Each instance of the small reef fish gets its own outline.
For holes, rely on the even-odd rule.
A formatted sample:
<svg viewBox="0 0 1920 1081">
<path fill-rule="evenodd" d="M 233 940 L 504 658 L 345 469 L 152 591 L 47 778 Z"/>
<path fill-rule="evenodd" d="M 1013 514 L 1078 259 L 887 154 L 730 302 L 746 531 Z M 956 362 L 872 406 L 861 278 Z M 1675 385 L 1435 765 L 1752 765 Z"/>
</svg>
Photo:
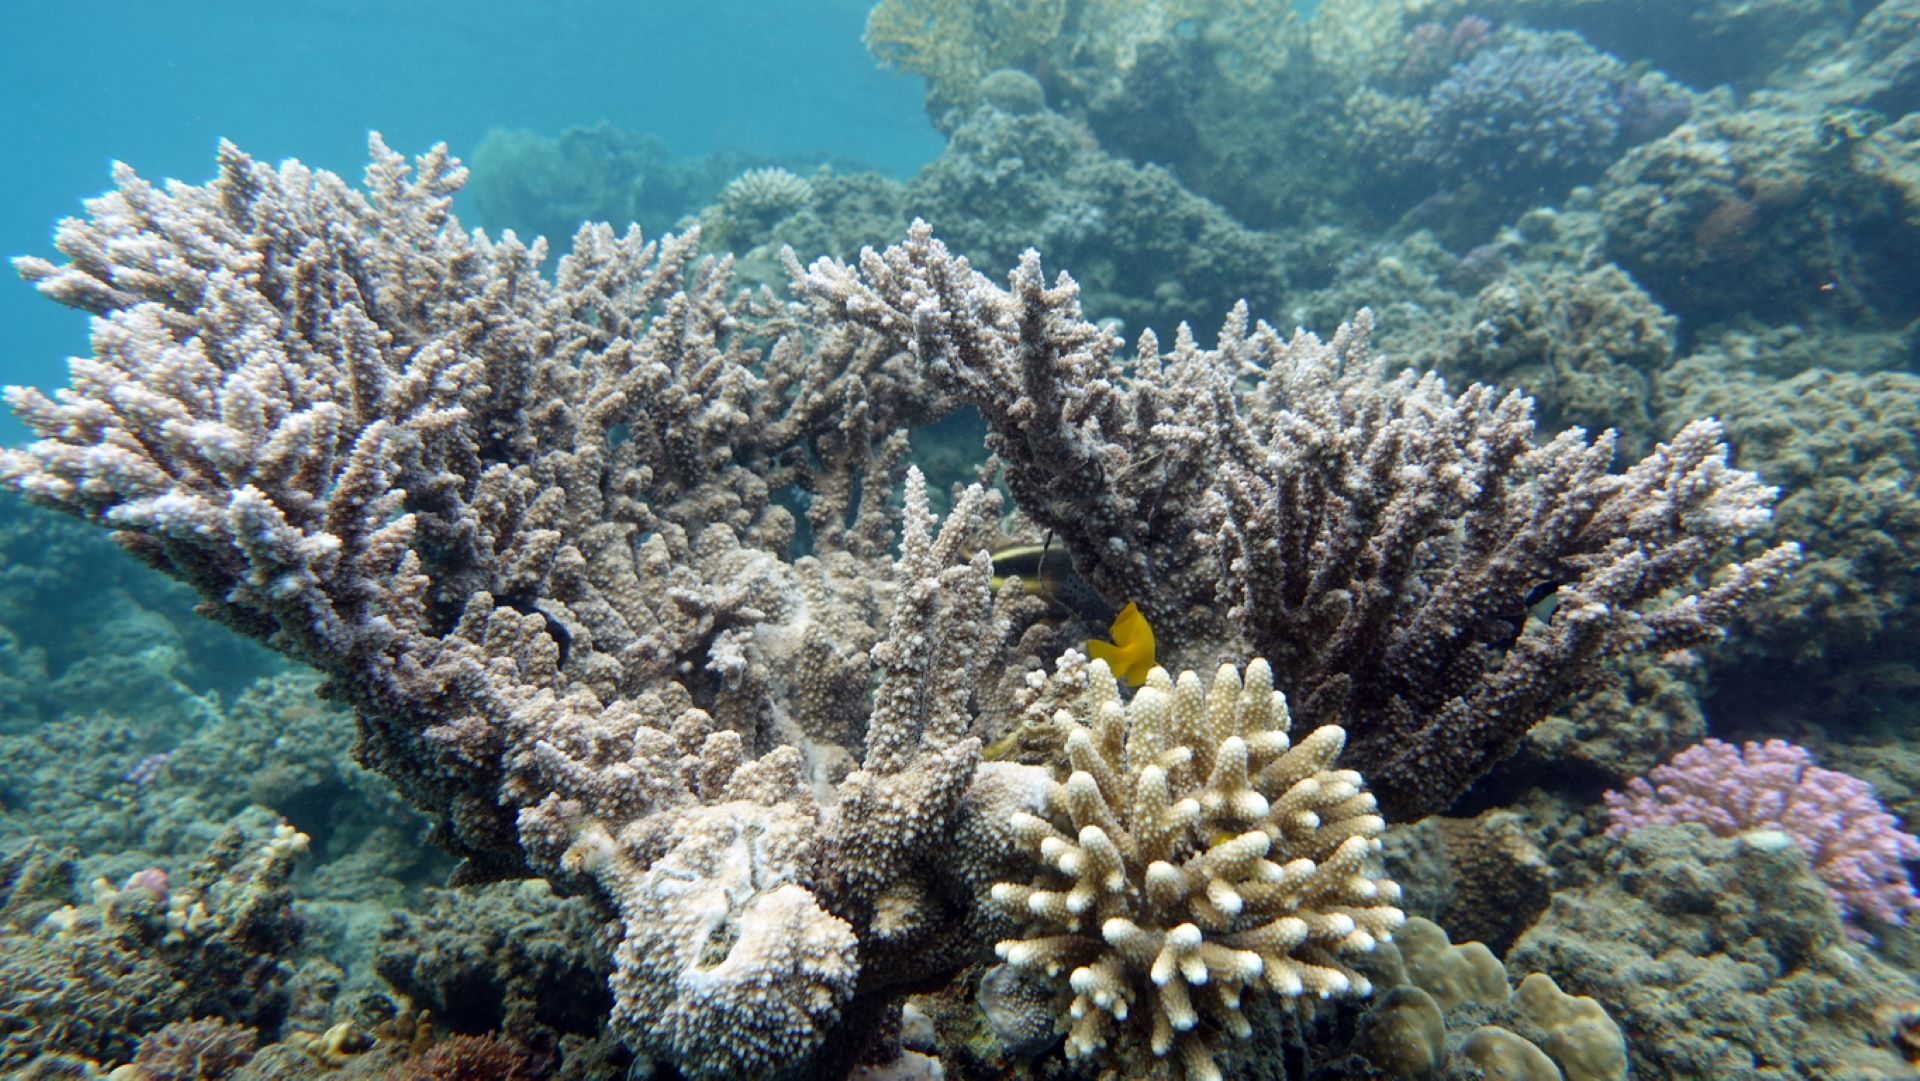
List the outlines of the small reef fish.
<svg viewBox="0 0 1920 1081">
<path fill-rule="evenodd" d="M 1020 545 L 1004 548 L 992 554 L 993 571 L 992 588 L 998 589 L 1011 577 L 1018 576 L 1026 594 L 1039 597 L 1072 616 L 1095 623 L 1110 622 L 1109 642 L 1091 640 L 1086 644 L 1091 657 L 1107 660 L 1113 673 L 1133 687 L 1141 686 L 1156 662 L 1155 641 L 1151 626 L 1133 602 L 1115 615 L 1110 604 L 1077 573 L 1069 552 L 1052 544 L 1051 534 L 1039 545 Z"/>
<path fill-rule="evenodd" d="M 1070 554 L 1064 548 L 1053 546 L 1050 535 L 1045 543 L 1036 545 L 1018 545 L 1001 549 L 991 555 L 993 570 L 992 588 L 998 590 L 1009 577 L 1019 576 L 1024 593 L 1039 597 L 1073 616 L 1097 623 L 1105 623 L 1113 618 L 1113 608 L 1075 570 Z"/>
<path fill-rule="evenodd" d="M 1086 643 L 1089 657 L 1106 661 L 1113 674 L 1135 689 L 1141 686 L 1157 663 L 1155 637 L 1150 625 L 1135 603 L 1129 603 L 1112 622 L 1109 634 L 1113 641 L 1090 640 Z M 1018 761 L 1034 765 L 1057 763 L 1064 751 L 1060 729 L 1056 726 L 1027 724 L 1018 726 L 984 749 L 983 758 L 988 761 Z"/>
<path fill-rule="evenodd" d="M 1530 625 L 1550 623 L 1562 599 L 1558 593 L 1560 582 L 1549 580 L 1533 585 L 1520 604 L 1519 609 L 1511 615 L 1489 620 L 1485 639 L 1490 646 L 1503 653 L 1513 648 Z"/>
<path fill-rule="evenodd" d="M 1131 687 L 1140 687 L 1156 664 L 1155 638 L 1151 626 L 1136 604 L 1129 602 L 1113 621 L 1109 632 L 1112 642 L 1090 640 L 1087 644 L 1089 656 L 1095 659 L 1105 660 L 1115 676 L 1122 679 Z"/>
</svg>

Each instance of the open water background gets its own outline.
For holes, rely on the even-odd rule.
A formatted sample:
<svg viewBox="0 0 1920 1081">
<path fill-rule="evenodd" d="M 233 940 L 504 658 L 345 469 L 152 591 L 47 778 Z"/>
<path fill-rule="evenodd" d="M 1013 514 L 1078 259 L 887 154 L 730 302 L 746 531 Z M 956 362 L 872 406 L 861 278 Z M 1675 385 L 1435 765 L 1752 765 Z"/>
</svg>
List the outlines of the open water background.
<svg viewBox="0 0 1920 1081">
<path fill-rule="evenodd" d="M 148 3 L 141 0 L 33 4 L 10 0 L 0 41 L 0 69 L 10 74 L 0 136 L 12 165 L 0 171 L 0 254 L 52 256 L 51 231 L 60 218 L 80 213 L 80 200 L 109 187 L 112 161 L 126 160 L 148 178 L 208 179 L 218 139 L 227 138 L 263 161 L 291 157 L 356 179 L 364 165 L 368 130 L 379 130 L 395 150 L 410 155 L 443 140 L 464 157 L 492 126 L 551 132 L 600 122 L 660 136 L 678 156 L 734 147 L 766 155 L 830 150 L 897 176 L 909 175 L 944 146 L 922 113 L 920 81 L 880 70 L 860 41 L 869 0 L 493 0 L 431 0 Z M 86 350 L 85 318 L 43 300 L 9 273 L 0 288 L 0 383 L 64 384 L 64 358 Z M 20 442 L 26 433 L 10 414 L 0 419 L 0 442 Z"/>
</svg>

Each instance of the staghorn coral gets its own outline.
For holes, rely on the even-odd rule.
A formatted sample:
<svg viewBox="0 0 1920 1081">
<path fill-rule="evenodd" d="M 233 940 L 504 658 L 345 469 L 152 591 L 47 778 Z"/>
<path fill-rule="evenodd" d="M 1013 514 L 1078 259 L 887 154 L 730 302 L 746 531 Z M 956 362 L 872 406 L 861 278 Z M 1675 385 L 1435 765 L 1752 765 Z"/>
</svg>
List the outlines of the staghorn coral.
<svg viewBox="0 0 1920 1081">
<path fill-rule="evenodd" d="M 448 206 L 465 173 L 440 150 L 409 167 L 375 138 L 366 194 L 293 162 L 271 169 L 226 146 L 213 184 L 155 189 L 130 172 L 58 241 L 73 263 L 22 262 L 48 295 L 96 314 L 96 357 L 76 363 L 76 389 L 59 400 L 17 390 L 12 401 L 44 424 L 37 449 L 7 452 L 0 474 L 35 498 L 113 525 L 135 553 L 199 588 L 210 614 L 320 668 L 330 695 L 355 706 L 361 761 L 396 780 L 478 879 L 540 869 L 629 905 L 636 940 L 615 957 L 627 1037 L 644 1046 L 718 1048 L 712 1060 L 770 1070 L 817 1047 L 854 986 L 850 962 L 824 1003 L 753 1027 L 734 1023 L 765 988 L 755 964 L 660 1013 L 635 1007 L 643 991 L 710 957 L 645 930 L 669 896 L 644 886 L 726 854 L 724 843 L 701 849 L 696 827 L 779 822 L 811 837 L 827 802 L 839 831 L 807 842 L 796 877 L 831 866 L 846 874 L 822 887 L 846 919 L 829 953 L 844 961 L 895 878 L 919 875 L 971 769 L 970 704 L 1000 646 L 984 566 L 967 562 L 985 539 L 991 501 L 977 493 L 938 544 L 909 542 L 903 581 L 886 555 L 895 516 L 886 505 L 907 453 L 902 423 L 932 399 L 851 335 L 765 317 L 778 342 L 734 332 L 749 306 L 730 297 L 727 262 L 693 263 L 698 241 L 584 228 L 551 282 L 538 274 L 545 248 L 463 232 Z M 732 896 L 721 877 L 683 903 L 732 897 L 783 919 L 835 920 L 794 881 Z M 852 647 L 796 704 L 778 700 L 791 659 L 819 656 L 821 636 Z M 789 487 L 807 500 L 814 551 L 788 561 L 795 522 L 771 492 Z M 906 979 L 955 959 L 912 939 L 889 940 Z M 890 633 L 940 645 L 868 656 L 880 630 L 905 614 Z M 893 979 L 883 963 L 862 973 L 866 990 L 885 1002 Z M 821 746 L 808 732 L 854 732 L 853 747 Z M 871 708 L 865 695 L 875 674 L 897 703 Z M 926 603 L 895 604 L 905 588 L 944 590 Z M 833 788 L 862 742 L 867 766 Z M 851 716 L 805 716 L 807 703 Z"/>
<path fill-rule="evenodd" d="M 865 253 L 856 268 L 824 260 L 790 272 L 822 315 L 864 326 L 920 362 L 935 383 L 981 410 L 1016 504 L 1070 552 L 1080 573 L 1107 597 L 1136 600 L 1173 658 L 1211 664 L 1226 656 L 1268 656 L 1291 699 L 1316 719 L 1339 720 L 1350 730 L 1349 761 L 1373 781 L 1390 818 L 1411 818 L 1442 809 L 1572 691 L 1601 681 L 1603 661 L 1625 653 L 1666 651 L 1714 638 L 1740 602 L 1764 589 L 1798 557 L 1792 544 L 1766 551 L 1704 588 L 1692 583 L 1717 552 L 1766 523 L 1771 490 L 1729 466 L 1717 423 L 1694 421 L 1622 475 L 1608 472 L 1615 437 L 1570 431 L 1536 445 L 1529 400 L 1474 384 L 1456 397 L 1435 376 L 1389 375 L 1368 350 L 1368 312 L 1326 343 L 1301 331 L 1289 339 L 1236 306 L 1210 350 L 1182 326 L 1169 353 L 1145 332 L 1130 366 L 1118 357 L 1119 341 L 1082 318 L 1075 283 L 1063 274 L 1050 288 L 1032 251 L 1001 290 L 918 225 L 905 245 Z M 1528 621 L 1528 597 L 1544 583 L 1562 600 L 1551 622 Z"/>
<path fill-rule="evenodd" d="M 540 718 L 529 752 L 550 779 L 551 791 L 520 813 L 520 832 L 534 855 L 564 875 L 589 875 L 620 910 L 626 932 L 613 957 L 614 1024 L 631 1042 L 665 1053 L 695 1078 L 769 1073 L 819 1048 L 864 973 L 872 990 L 955 962 L 942 920 L 882 921 L 884 899 L 925 895 L 929 847 L 957 804 L 979 755 L 966 704 L 1005 625 L 987 591 L 991 570 L 981 546 L 993 497 L 972 487 L 936 536 L 923 479 L 909 472 L 904 530 L 888 636 L 871 652 L 879 676 L 862 765 L 831 790 L 831 815 L 818 804 L 801 750 L 791 744 L 747 760 L 741 738 L 692 705 L 643 693 L 596 714 L 588 698 L 559 703 L 542 694 L 525 707 Z"/>
<path fill-rule="evenodd" d="M 1265 662 L 1255 660 L 1245 674 L 1224 665 L 1208 687 L 1190 670 L 1175 681 L 1158 667 L 1126 703 L 1104 661 L 1089 664 L 1075 709 L 1061 714 L 1071 774 L 1046 790 L 1043 814 L 1016 812 L 1008 824 L 1018 843 L 1044 866 L 1033 879 L 995 884 L 991 898 L 1025 925 L 1025 936 L 1001 941 L 995 950 L 1012 968 L 1072 989 L 1067 1057 L 1112 1062 L 1130 1076 L 1221 1077 L 1214 1059 L 1220 1034 L 1246 1039 L 1253 1030 L 1241 1013 L 1242 995 L 1270 992 L 1286 997 L 1366 995 L 1370 985 L 1340 955 L 1369 950 L 1401 925 L 1397 886 L 1379 874 L 1375 857 L 1385 825 L 1357 773 L 1333 768 L 1346 734 L 1328 725 L 1291 742 L 1289 712 Z"/>
</svg>

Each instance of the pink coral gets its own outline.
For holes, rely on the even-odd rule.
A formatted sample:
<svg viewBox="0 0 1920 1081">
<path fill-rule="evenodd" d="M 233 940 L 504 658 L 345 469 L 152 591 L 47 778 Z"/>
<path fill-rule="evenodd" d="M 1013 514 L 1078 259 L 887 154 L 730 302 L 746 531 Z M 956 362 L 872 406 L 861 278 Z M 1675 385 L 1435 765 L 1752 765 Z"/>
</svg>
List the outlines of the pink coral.
<svg viewBox="0 0 1920 1081">
<path fill-rule="evenodd" d="M 1901 830 L 1896 819 L 1883 808 L 1869 783 L 1851 775 L 1814 766 L 1808 749 L 1782 740 L 1745 743 L 1743 750 L 1712 738 L 1676 755 L 1671 762 L 1629 782 L 1625 794 L 1609 791 L 1604 796 L 1613 821 L 1607 835 L 1617 837 L 1646 826 L 1700 823 L 1722 837 L 1765 828 L 1784 832 L 1803 849 L 1844 917 L 1901 925 L 1908 910 L 1920 907 L 1903 861 L 1920 857 L 1920 839 Z"/>
</svg>

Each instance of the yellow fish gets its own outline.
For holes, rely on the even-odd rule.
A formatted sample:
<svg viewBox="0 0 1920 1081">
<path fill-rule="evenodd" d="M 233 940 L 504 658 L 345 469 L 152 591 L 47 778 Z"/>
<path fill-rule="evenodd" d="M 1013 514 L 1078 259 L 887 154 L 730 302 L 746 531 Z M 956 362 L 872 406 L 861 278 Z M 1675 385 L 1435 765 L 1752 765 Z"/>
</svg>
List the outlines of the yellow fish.
<svg viewBox="0 0 1920 1081">
<path fill-rule="evenodd" d="M 1145 617 L 1131 601 L 1113 621 L 1109 631 L 1112 643 L 1091 639 L 1087 644 L 1089 657 L 1106 661 L 1116 677 L 1137 688 L 1145 682 L 1148 674 L 1156 665 L 1154 632 Z"/>
</svg>

